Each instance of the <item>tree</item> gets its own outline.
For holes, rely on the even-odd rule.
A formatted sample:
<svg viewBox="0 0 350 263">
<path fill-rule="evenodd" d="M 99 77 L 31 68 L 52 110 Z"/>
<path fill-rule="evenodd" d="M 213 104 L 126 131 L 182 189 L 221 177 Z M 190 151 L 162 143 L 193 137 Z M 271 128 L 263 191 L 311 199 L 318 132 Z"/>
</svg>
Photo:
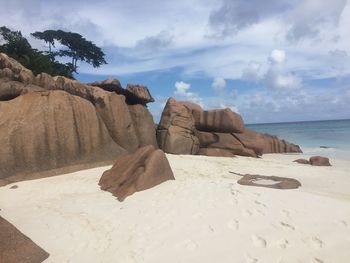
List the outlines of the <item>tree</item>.
<svg viewBox="0 0 350 263">
<path fill-rule="evenodd" d="M 67 63 L 66 65 L 71 68 L 72 72 L 77 73 L 77 61 L 83 61 L 90 64 L 94 67 L 98 67 L 102 65 L 108 63 L 104 60 L 105 55 L 102 50 L 90 41 L 86 40 L 84 37 L 77 33 L 62 31 L 64 30 L 47 30 L 42 32 L 36 32 L 31 35 L 36 38 L 42 40 L 49 44 L 49 53 L 54 56 L 66 57 L 70 57 L 72 59 L 71 63 Z M 67 48 L 58 50 L 57 52 L 52 52 L 51 47 L 55 47 L 55 40 Z"/>
<path fill-rule="evenodd" d="M 35 74 L 38 74 L 44 72 L 54 76 L 57 75 L 65 76 L 69 78 L 73 78 L 71 67 L 60 63 L 54 59 L 51 55 L 45 54 L 45 53 L 32 48 L 30 44 L 26 38 L 22 35 L 20 31 L 13 31 L 8 28 L 4 26 L 0 28 L 0 37 L 2 40 L 0 43 L 0 51 L 15 59 L 24 66 L 29 69 Z"/>
<path fill-rule="evenodd" d="M 5 53 L 10 54 L 16 59 L 19 60 L 25 56 L 32 52 L 32 50 L 31 46 L 25 37 L 23 37 L 20 31 L 12 31 L 8 28 L 4 26 L 0 28 L 0 34 L 4 43 L 4 44 L 0 46 L 0 51 Z"/>
<path fill-rule="evenodd" d="M 30 34 L 33 36 L 38 39 L 43 40 L 47 43 L 49 44 L 49 53 L 52 54 L 52 47 L 55 47 L 55 42 L 54 44 L 56 33 L 56 31 L 54 30 L 47 30 L 43 32 L 37 32 Z"/>
</svg>

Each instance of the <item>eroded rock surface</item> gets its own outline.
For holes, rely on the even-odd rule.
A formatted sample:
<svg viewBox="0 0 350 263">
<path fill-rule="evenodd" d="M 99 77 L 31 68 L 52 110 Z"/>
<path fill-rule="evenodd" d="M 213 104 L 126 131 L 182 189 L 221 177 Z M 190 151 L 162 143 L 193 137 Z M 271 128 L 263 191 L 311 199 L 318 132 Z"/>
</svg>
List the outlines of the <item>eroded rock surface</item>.
<svg viewBox="0 0 350 263">
<path fill-rule="evenodd" d="M 197 154 L 199 149 L 199 140 L 195 135 L 195 131 L 194 118 L 192 114 L 192 109 L 187 105 L 170 98 L 167 102 L 162 114 L 160 122 L 157 128 L 157 138 L 159 147 L 163 150 L 168 153 L 179 154 Z"/>
<path fill-rule="evenodd" d="M 284 190 L 287 189 L 293 189 L 297 188 L 301 186 L 301 184 L 298 180 L 291 178 L 282 177 L 274 176 L 267 176 L 259 175 L 245 174 L 238 181 L 239 184 L 244 185 L 269 188 L 280 189 Z"/>
<path fill-rule="evenodd" d="M 196 154 L 212 156 L 223 156 L 228 157 L 236 155 L 255 157 L 267 153 L 301 152 L 299 146 L 289 143 L 274 136 L 266 134 L 261 134 L 246 128 L 240 115 L 228 109 L 205 111 L 200 106 L 193 103 L 185 102 L 178 102 L 171 97 L 167 102 L 163 111 L 162 117 L 157 129 L 157 138 L 159 147 L 168 153 L 181 154 Z"/>
<path fill-rule="evenodd" d="M 11 224 L 6 220 L 0 216 L 0 262 L 7 263 L 38 263 L 42 262 L 49 257 L 49 254 L 37 245 L 29 238 L 19 231 L 16 227 Z"/>
<path fill-rule="evenodd" d="M 320 156 L 312 156 L 311 158 L 310 156 L 309 162 L 311 165 L 316 166 L 331 166 L 330 161 L 329 163 L 329 158 Z"/>
<path fill-rule="evenodd" d="M 87 163 L 91 165 L 103 161 L 112 161 L 119 156 L 134 151 L 140 147 L 151 144 L 157 147 L 155 130 L 152 116 L 144 105 L 135 103 L 128 104 L 124 95 L 119 95 L 115 92 L 110 92 L 95 86 L 88 85 L 60 76 L 53 77 L 45 73 L 34 76 L 31 72 L 16 61 L 0 52 L 0 180 L 14 176 Z M 103 85 L 109 85 L 118 86 L 118 80 L 104 81 Z M 133 97 L 137 96 L 128 91 Z"/>
<path fill-rule="evenodd" d="M 302 164 L 310 164 L 310 162 L 308 160 L 304 159 L 299 159 L 292 161 L 295 162 Z"/>
<path fill-rule="evenodd" d="M 108 79 L 106 80 L 93 82 L 88 84 L 90 86 L 94 86 L 98 87 L 107 91 L 113 92 L 117 94 L 122 95 L 124 96 L 127 103 L 127 104 L 132 105 L 139 104 L 146 105 L 147 103 L 154 102 L 154 100 L 150 93 L 148 88 L 145 86 L 138 84 L 136 85 L 128 84 L 126 89 L 123 88 L 118 80 L 114 79 Z"/>
<path fill-rule="evenodd" d="M 117 159 L 112 168 L 104 172 L 99 182 L 101 189 L 111 192 L 115 196 L 121 201 L 122 201 L 128 196 L 136 192 L 148 189 L 168 180 L 175 180 L 174 176 L 168 161 L 163 151 L 158 149 L 151 145 L 140 148 L 135 152 L 121 157 Z"/>
</svg>

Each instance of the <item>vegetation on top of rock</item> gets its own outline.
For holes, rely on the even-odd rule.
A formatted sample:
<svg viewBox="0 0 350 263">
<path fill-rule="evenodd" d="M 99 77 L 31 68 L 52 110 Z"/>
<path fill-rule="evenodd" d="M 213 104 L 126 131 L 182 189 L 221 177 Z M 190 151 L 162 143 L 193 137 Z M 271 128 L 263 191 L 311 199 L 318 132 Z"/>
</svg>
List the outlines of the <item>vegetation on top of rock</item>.
<svg viewBox="0 0 350 263">
<path fill-rule="evenodd" d="M 25 67 L 31 70 L 36 75 L 44 72 L 54 76 L 61 75 L 69 78 L 73 78 L 73 73 L 77 73 L 77 61 L 83 61 L 90 64 L 95 68 L 107 63 L 104 58 L 105 55 L 102 50 L 79 34 L 71 32 L 67 32 L 60 30 L 47 30 L 43 32 L 36 32 L 32 34 L 35 38 L 43 40 L 49 44 L 49 51 L 41 51 L 33 48 L 28 41 L 22 34 L 21 31 L 13 31 L 4 26 L 0 28 L 0 51 L 15 59 Z M 73 60 L 68 63 L 62 63 L 56 59 L 58 57 L 69 57 Z M 64 48 L 58 49 L 53 49 L 57 41 Z"/>
<path fill-rule="evenodd" d="M 46 31 L 32 33 L 31 35 L 38 39 L 43 40 L 49 44 L 49 54 L 54 57 L 58 56 L 63 57 L 70 57 L 73 62 L 65 64 L 70 68 L 72 72 L 77 72 L 77 61 L 83 61 L 90 64 L 94 67 L 98 67 L 103 64 L 107 64 L 104 58 L 105 55 L 102 50 L 90 41 L 86 40 L 84 37 L 77 33 L 62 31 L 64 30 L 44 30 Z M 66 47 L 57 51 L 52 51 L 52 47 L 55 47 L 55 41 L 59 42 L 62 45 Z"/>
</svg>

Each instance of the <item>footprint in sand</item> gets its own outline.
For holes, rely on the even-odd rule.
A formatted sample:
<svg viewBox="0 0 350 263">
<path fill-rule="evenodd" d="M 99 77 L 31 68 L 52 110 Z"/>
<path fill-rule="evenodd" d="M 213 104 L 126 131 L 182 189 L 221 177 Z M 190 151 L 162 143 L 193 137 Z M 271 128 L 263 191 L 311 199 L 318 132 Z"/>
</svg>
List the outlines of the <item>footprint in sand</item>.
<svg viewBox="0 0 350 263">
<path fill-rule="evenodd" d="M 313 258 L 313 263 L 324 263 L 324 261 L 318 258 Z"/>
<path fill-rule="evenodd" d="M 238 230 L 239 228 L 239 221 L 237 220 L 232 220 L 234 219 L 230 220 L 227 224 L 227 227 L 232 230 Z"/>
<path fill-rule="evenodd" d="M 342 220 L 338 222 L 340 223 L 340 224 L 346 227 L 348 226 L 348 223 L 344 220 Z"/>
<path fill-rule="evenodd" d="M 295 227 L 289 224 L 284 222 L 280 222 L 281 225 L 285 228 L 287 228 L 293 231 L 295 231 Z"/>
<path fill-rule="evenodd" d="M 256 204 L 264 207 L 267 208 L 267 205 L 263 204 L 265 203 L 260 202 L 257 200 L 255 200 L 254 203 Z"/>
<path fill-rule="evenodd" d="M 192 251 L 197 249 L 198 245 L 193 241 L 192 240 L 188 240 L 185 244 L 185 248 L 188 250 Z"/>
<path fill-rule="evenodd" d="M 252 216 L 253 213 L 249 210 L 243 210 L 242 214 L 245 216 Z"/>
<path fill-rule="evenodd" d="M 259 260 L 249 255 L 246 255 L 246 260 L 247 258 L 246 262 L 249 263 L 257 263 L 258 261 Z"/>
<path fill-rule="evenodd" d="M 312 237 L 311 239 L 312 243 L 315 248 L 322 248 L 323 246 L 323 241 L 316 237 Z"/>
<path fill-rule="evenodd" d="M 264 238 L 254 235 L 252 237 L 253 244 L 257 247 L 266 248 L 267 244 L 267 242 Z"/>
<path fill-rule="evenodd" d="M 253 210 L 254 214 L 260 214 L 264 216 L 265 216 L 265 213 L 259 209 L 255 209 Z"/>
<path fill-rule="evenodd" d="M 283 209 L 282 211 L 281 209 L 280 213 L 284 216 L 288 218 L 290 218 L 290 212 L 286 210 Z"/>
<path fill-rule="evenodd" d="M 230 199 L 228 201 L 230 205 L 238 205 L 238 200 L 234 198 Z"/>
<path fill-rule="evenodd" d="M 289 244 L 289 241 L 284 239 L 285 240 L 280 240 L 278 243 L 279 247 L 285 249 L 286 249 Z"/>
</svg>

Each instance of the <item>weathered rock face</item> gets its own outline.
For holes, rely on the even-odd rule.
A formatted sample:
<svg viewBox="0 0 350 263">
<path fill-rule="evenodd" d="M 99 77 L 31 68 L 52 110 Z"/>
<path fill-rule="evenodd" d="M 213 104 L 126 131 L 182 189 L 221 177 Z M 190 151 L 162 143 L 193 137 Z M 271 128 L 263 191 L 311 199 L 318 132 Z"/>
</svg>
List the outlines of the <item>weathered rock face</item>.
<svg viewBox="0 0 350 263">
<path fill-rule="evenodd" d="M 291 144 L 274 136 L 266 134 L 261 134 L 245 128 L 241 116 L 228 109 L 208 111 L 204 111 L 199 105 L 187 102 L 178 102 L 170 98 L 164 108 L 161 120 L 157 129 L 157 136 L 159 147 L 168 153 L 183 154 L 199 154 L 211 156 L 231 156 L 238 155 L 256 157 L 265 153 L 301 152 L 299 146 Z"/>
<path fill-rule="evenodd" d="M 200 111 L 194 110 L 195 126 L 197 130 L 210 132 L 231 133 L 235 132 L 239 133 L 243 132 L 244 128 L 244 124 L 242 119 L 240 115 L 231 111 L 232 110 L 228 109 L 224 109 L 205 111 Z"/>
<path fill-rule="evenodd" d="M 142 146 L 150 144 L 157 146 L 153 118 L 145 106 L 141 105 L 127 105 L 124 96 L 93 86 L 85 85 L 75 80 L 71 80 L 61 76 L 53 77 L 44 73 L 31 77 L 31 72 L 15 61 L 3 54 L 0 55 L 0 179 L 19 174 L 46 170 L 79 164 L 114 160 L 117 156 L 131 152 Z"/>
<path fill-rule="evenodd" d="M 129 113 L 130 111 L 132 121 L 136 130 L 136 134 L 138 139 L 138 147 L 142 147 L 148 145 L 152 145 L 156 148 L 158 148 L 158 146 L 155 134 L 156 130 L 151 113 L 142 105 L 128 105 Z"/>
<path fill-rule="evenodd" d="M 255 175 L 249 174 L 245 174 L 241 179 L 237 181 L 239 184 L 244 185 L 259 187 L 263 187 L 270 188 L 285 190 L 286 189 L 293 189 L 297 188 L 301 186 L 301 184 L 298 180 L 291 178 L 272 176 Z M 272 183 L 268 184 L 267 185 L 266 181 L 270 181 Z M 260 183 L 259 181 L 264 181 L 264 183 Z"/>
<path fill-rule="evenodd" d="M 44 91 L 40 92 L 30 92 L 15 99 L 0 104 L 0 179 L 22 172 L 35 172 L 74 164 L 94 162 L 105 160 L 113 160 L 117 156 L 127 152 L 112 139 L 102 120 L 91 103 L 81 98 L 69 94 L 63 91 Z"/>
<path fill-rule="evenodd" d="M 32 72 L 24 67 L 19 63 L 15 60 L 9 57 L 5 54 L 4 53 L 0 53 L 0 77 L 6 77 L 12 80 L 16 80 L 21 82 L 25 84 L 32 84 L 34 80 L 34 76 Z"/>
<path fill-rule="evenodd" d="M 330 161 L 329 163 L 329 158 L 320 156 L 313 156 L 308 159 L 310 160 L 303 159 L 299 159 L 292 161 L 302 164 L 309 164 L 315 166 L 331 166 Z"/>
<path fill-rule="evenodd" d="M 320 156 L 312 156 L 311 158 L 310 156 L 309 162 L 311 165 L 316 166 L 331 166 L 330 161 L 329 163 L 329 158 Z"/>
<path fill-rule="evenodd" d="M 168 153 L 179 154 L 197 154 L 199 147 L 199 141 L 195 134 L 194 118 L 192 114 L 192 109 L 185 105 L 174 100 L 175 99 L 170 98 L 167 103 L 162 114 L 160 122 L 157 128 L 157 134 L 158 144 L 161 149 Z"/>
<path fill-rule="evenodd" d="M 302 164 L 310 164 L 310 162 L 308 160 L 304 159 L 297 159 L 292 162 L 296 162 Z"/>
<path fill-rule="evenodd" d="M 151 145 L 137 149 L 137 151 L 131 154 L 118 158 L 112 168 L 104 172 L 99 182 L 102 190 L 109 191 L 121 201 L 123 201 L 128 196 L 136 192 L 148 189 L 168 180 L 173 180 L 175 179 L 168 161 L 163 151 L 161 150 L 157 150 Z"/>
<path fill-rule="evenodd" d="M 140 99 L 142 105 L 143 103 L 144 105 L 151 102 L 154 102 L 154 100 L 149 91 L 147 87 L 139 84 L 133 85 L 131 84 L 127 84 L 127 90 L 132 93 Z"/>
<path fill-rule="evenodd" d="M 17 262 L 26 263 L 37 263 L 42 262 L 48 258 L 49 254 L 37 245 L 29 238 L 22 233 L 14 226 L 0 216 L 0 262 L 9 263 L 19 263 Z"/>
<path fill-rule="evenodd" d="M 146 86 L 128 84 L 126 89 L 122 88 L 122 87 L 119 81 L 115 79 L 107 79 L 109 80 L 99 81 L 87 84 L 90 86 L 94 86 L 98 87 L 107 91 L 113 92 L 117 94 L 122 95 L 124 96 L 127 104 L 130 105 L 140 104 L 145 105 L 150 102 L 154 102 L 154 100 Z"/>
<path fill-rule="evenodd" d="M 301 152 L 300 146 L 293 144 L 289 143 L 284 140 L 279 139 L 278 137 L 267 134 L 258 133 L 247 128 L 246 127 L 242 133 L 235 133 L 233 134 L 245 147 L 254 151 L 258 155 L 269 153 L 274 153 L 297 152 Z"/>
</svg>

